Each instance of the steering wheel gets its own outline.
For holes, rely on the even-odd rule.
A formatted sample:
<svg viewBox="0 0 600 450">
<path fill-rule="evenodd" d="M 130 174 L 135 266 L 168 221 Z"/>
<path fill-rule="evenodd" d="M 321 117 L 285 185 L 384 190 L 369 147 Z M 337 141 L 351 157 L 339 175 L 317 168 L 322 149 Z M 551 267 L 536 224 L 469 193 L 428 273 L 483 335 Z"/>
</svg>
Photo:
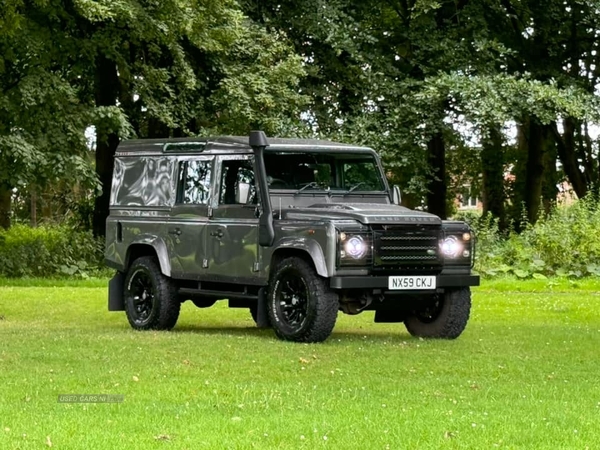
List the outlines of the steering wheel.
<svg viewBox="0 0 600 450">
<path fill-rule="evenodd" d="M 288 183 L 283 180 L 275 178 L 271 178 L 268 184 L 269 187 L 274 188 L 284 188 L 288 187 Z"/>
</svg>

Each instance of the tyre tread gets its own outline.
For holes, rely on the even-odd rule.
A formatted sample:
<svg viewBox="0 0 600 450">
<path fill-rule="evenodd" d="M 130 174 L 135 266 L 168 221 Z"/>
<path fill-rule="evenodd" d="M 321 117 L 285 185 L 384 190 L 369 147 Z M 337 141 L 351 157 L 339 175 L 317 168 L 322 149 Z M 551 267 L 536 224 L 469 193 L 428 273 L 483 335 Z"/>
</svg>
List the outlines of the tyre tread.
<svg viewBox="0 0 600 450">
<path fill-rule="evenodd" d="M 417 337 L 430 338 L 455 339 L 461 335 L 465 328 L 470 317 L 471 301 L 471 294 L 469 288 L 461 288 L 444 293 L 444 305 L 437 319 L 430 323 L 423 322 L 415 316 L 408 317 L 405 321 L 405 325 L 410 334 Z"/>
</svg>

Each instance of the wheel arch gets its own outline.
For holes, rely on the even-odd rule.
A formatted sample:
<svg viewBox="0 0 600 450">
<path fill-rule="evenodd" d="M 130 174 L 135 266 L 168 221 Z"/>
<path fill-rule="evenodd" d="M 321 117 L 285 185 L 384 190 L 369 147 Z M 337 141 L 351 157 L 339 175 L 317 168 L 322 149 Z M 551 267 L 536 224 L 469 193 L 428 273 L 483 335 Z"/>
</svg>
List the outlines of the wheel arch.
<svg viewBox="0 0 600 450">
<path fill-rule="evenodd" d="M 171 267 L 166 245 L 162 239 L 155 237 L 146 237 L 136 241 L 128 247 L 125 262 L 126 269 L 128 269 L 133 261 L 138 258 L 144 256 L 153 256 L 157 258 L 159 263 L 162 274 L 171 277 Z"/>
<path fill-rule="evenodd" d="M 325 277 L 329 277 L 326 263 L 323 251 L 320 245 L 314 241 L 297 242 L 296 240 L 291 240 L 278 243 L 277 247 L 272 254 L 269 269 L 269 273 L 275 268 L 280 261 L 287 257 L 296 256 L 304 259 L 309 262 L 320 276 Z"/>
</svg>

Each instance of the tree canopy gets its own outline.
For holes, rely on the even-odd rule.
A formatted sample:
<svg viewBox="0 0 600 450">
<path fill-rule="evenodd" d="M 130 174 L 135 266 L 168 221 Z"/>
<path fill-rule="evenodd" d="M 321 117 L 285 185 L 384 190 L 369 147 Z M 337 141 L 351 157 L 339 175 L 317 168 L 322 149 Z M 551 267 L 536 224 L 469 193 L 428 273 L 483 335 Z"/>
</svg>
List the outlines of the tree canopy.
<svg viewBox="0 0 600 450">
<path fill-rule="evenodd" d="M 28 191 L 71 177 L 88 188 L 98 186 L 93 229 L 101 235 L 108 206 L 108 194 L 114 150 L 120 139 L 221 133 L 244 134 L 257 127 L 272 135 L 314 135 L 368 144 L 382 153 L 391 182 L 401 184 L 408 206 L 422 206 L 443 217 L 449 215 L 458 191 L 469 185 L 481 189 L 484 210 L 498 218 L 503 228 L 522 219 L 523 207 L 530 222 L 555 201 L 558 181 L 567 180 L 579 198 L 599 188 L 598 138 L 593 132 L 600 120 L 597 91 L 600 8 L 596 0 L 551 0 L 541 4 L 533 0 L 468 1 L 428 0 L 282 0 L 165 0 L 99 0 L 5 0 L 0 20 L 0 226 L 8 226 L 12 189 Z M 97 147 L 89 152 L 84 132 L 94 125 Z"/>
<path fill-rule="evenodd" d="M 87 154 L 85 130 L 93 125 L 96 131 L 95 167 L 102 194 L 96 198 L 94 228 L 101 235 L 108 208 L 108 188 L 112 171 L 112 158 L 119 139 L 135 136 L 148 137 L 214 132 L 245 133 L 255 126 L 274 133 L 297 122 L 303 97 L 296 87 L 303 71 L 300 57 L 294 54 L 281 33 L 267 31 L 249 20 L 233 1 L 86 1 L 52 1 L 12 2 L 1 19 L 10 25 L 1 31 L 2 60 L 0 74 L 3 94 L 0 105 L 0 193 L 6 226 L 7 198 L 13 188 L 68 175 L 89 180 L 90 165 L 81 161 Z"/>
</svg>

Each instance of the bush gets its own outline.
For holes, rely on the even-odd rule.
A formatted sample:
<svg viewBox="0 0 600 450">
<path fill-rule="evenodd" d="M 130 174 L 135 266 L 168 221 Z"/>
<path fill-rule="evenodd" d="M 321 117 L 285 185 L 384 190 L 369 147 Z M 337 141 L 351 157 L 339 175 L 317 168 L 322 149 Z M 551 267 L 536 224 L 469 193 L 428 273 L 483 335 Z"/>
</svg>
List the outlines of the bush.
<svg viewBox="0 0 600 450">
<path fill-rule="evenodd" d="M 7 277 L 42 277 L 73 276 L 85 278 L 91 276 L 108 274 L 103 263 L 103 242 L 93 237 L 91 232 L 77 231 L 65 226 L 45 226 L 34 228 L 24 225 L 15 225 L 8 230 L 0 230 L 0 276 Z"/>
<path fill-rule="evenodd" d="M 536 224 L 527 226 L 519 235 L 513 232 L 506 237 L 500 236 L 496 222 L 488 218 L 482 218 L 472 224 L 478 233 L 478 241 L 476 261 L 476 269 L 485 275 L 492 276 L 502 273 L 510 273 L 522 278 L 532 277 L 541 278 L 551 275 L 579 277 L 591 275 L 600 275 L 600 236 L 597 231 L 600 227 L 600 203 L 592 198 L 587 198 L 570 205 L 555 208 L 549 216 L 540 218 Z"/>
</svg>

